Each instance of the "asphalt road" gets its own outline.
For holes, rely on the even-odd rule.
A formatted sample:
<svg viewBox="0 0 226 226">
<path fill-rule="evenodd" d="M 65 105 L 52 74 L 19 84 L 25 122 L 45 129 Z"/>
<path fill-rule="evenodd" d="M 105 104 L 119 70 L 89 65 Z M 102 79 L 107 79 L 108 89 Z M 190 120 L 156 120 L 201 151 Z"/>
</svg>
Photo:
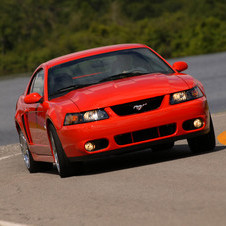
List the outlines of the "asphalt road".
<svg viewBox="0 0 226 226">
<path fill-rule="evenodd" d="M 186 226 L 198 226 L 202 225 L 209 226 L 226 226 L 226 216 L 225 212 L 226 206 L 226 148 L 218 143 L 215 151 L 192 156 L 185 142 L 179 141 L 172 151 L 154 152 L 145 150 L 125 156 L 112 157 L 104 160 L 97 160 L 86 163 L 82 174 L 62 179 L 57 174 L 56 168 L 50 171 L 33 174 L 28 173 L 23 162 L 18 145 L 0 146 L 0 225 L 5 225 L 15 226 L 19 224 L 47 226 L 52 225 L 91 225 L 105 226 L 126 225 L 131 226 L 135 225 Z M 226 129 L 226 113 L 213 114 L 216 136 Z M 6 224 L 6 222 L 12 222 L 17 224 Z"/>
<path fill-rule="evenodd" d="M 170 64 L 176 61 L 182 60 L 186 61 L 189 65 L 189 69 L 185 72 L 190 74 L 201 81 L 205 86 L 210 106 L 212 112 L 219 112 L 226 111 L 226 70 L 226 52 L 221 53 L 191 57 L 176 59 L 169 60 Z M 17 143 L 18 139 L 14 123 L 14 119 L 15 105 L 18 97 L 24 90 L 26 86 L 29 79 L 28 77 L 24 77 L 18 78 L 11 79 L 6 79 L 0 80 L 0 141 L 0 145 L 4 145 L 8 144 Z"/>
<path fill-rule="evenodd" d="M 29 174 L 25 167 L 18 144 L 12 144 L 17 142 L 17 137 L 14 125 L 13 118 L 16 100 L 27 84 L 28 78 L 21 78 L 0 80 L 0 119 L 0 225 L 18 226 L 23 225 L 80 225 L 164 225 L 192 225 L 196 226 L 205 225 L 215 225 L 222 226 L 226 225 L 226 216 L 225 212 L 226 206 L 226 161 L 225 146 L 218 143 L 215 151 L 196 155 L 191 154 L 185 141 L 178 142 L 172 151 L 153 152 L 145 150 L 124 156 L 111 157 L 101 160 L 86 162 L 82 173 L 63 179 L 58 176 L 56 169 L 34 174 Z M 186 71 L 202 81 L 206 89 L 212 112 L 225 112 L 213 114 L 216 136 L 226 130 L 226 93 L 224 86 L 226 82 L 226 53 L 184 58 L 189 63 L 190 69 Z M 169 62 L 172 62 L 183 59 L 174 59 Z M 11 144 L 6 146 L 2 144 Z"/>
</svg>

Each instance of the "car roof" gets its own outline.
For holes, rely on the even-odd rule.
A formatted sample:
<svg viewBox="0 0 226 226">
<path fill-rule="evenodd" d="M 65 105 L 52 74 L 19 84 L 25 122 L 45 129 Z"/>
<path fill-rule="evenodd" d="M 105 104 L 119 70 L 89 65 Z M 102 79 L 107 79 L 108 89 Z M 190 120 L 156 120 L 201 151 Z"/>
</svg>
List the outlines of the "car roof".
<svg viewBox="0 0 226 226">
<path fill-rule="evenodd" d="M 147 47 L 146 45 L 140 44 L 116 44 L 118 45 L 113 45 L 101 47 L 94 48 L 86 50 L 76 52 L 59 57 L 53 59 L 44 63 L 48 68 L 68 61 L 77 59 L 94 55 L 104 53 L 121 50 L 126 49 L 136 48 Z"/>
</svg>

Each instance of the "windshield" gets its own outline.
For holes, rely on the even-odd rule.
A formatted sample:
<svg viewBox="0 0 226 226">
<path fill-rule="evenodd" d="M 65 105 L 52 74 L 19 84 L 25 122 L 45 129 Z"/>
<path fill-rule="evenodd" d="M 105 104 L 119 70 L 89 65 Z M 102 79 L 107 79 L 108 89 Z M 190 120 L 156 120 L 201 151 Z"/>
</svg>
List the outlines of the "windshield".
<svg viewBox="0 0 226 226">
<path fill-rule="evenodd" d="M 87 86 L 100 83 L 123 78 L 128 77 L 154 73 L 161 73 L 166 74 L 173 73 L 173 71 L 166 63 L 150 50 L 146 48 L 133 48 L 135 49 L 130 49 L 101 54 L 72 61 L 55 66 L 49 69 L 48 76 L 48 89 L 49 97 L 53 98 L 63 94 L 74 89 L 78 89 Z"/>
</svg>

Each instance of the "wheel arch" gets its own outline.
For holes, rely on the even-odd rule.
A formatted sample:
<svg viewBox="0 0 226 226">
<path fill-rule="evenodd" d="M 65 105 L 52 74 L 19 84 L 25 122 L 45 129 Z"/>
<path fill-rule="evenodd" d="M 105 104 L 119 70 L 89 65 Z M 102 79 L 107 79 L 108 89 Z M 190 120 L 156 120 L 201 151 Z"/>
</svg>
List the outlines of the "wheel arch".
<svg viewBox="0 0 226 226">
<path fill-rule="evenodd" d="M 16 120 L 15 122 L 15 126 L 18 133 L 19 133 L 20 130 L 21 132 L 21 128 L 18 122 Z"/>
<path fill-rule="evenodd" d="M 49 129 L 49 125 L 52 124 L 55 128 L 54 124 L 50 118 L 47 118 L 46 123 L 47 132 Z"/>
<path fill-rule="evenodd" d="M 50 118 L 47 118 L 46 122 L 46 126 L 48 138 L 51 150 L 53 156 L 53 154 L 52 147 L 50 139 L 50 135 L 49 128 L 50 124 L 55 128 L 54 124 Z"/>
<path fill-rule="evenodd" d="M 50 138 L 50 131 L 49 126 L 51 125 L 56 129 L 55 125 L 54 124 L 50 118 L 47 118 L 46 121 L 46 125 L 48 138 L 51 151 L 52 156 L 53 156 L 55 162 L 54 152 L 53 154 L 53 149 Z"/>
</svg>

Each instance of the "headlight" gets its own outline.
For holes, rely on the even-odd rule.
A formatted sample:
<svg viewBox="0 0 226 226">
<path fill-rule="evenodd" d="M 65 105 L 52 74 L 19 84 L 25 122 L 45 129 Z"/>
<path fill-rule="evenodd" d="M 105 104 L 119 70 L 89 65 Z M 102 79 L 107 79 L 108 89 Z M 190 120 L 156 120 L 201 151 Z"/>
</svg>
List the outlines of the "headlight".
<svg viewBox="0 0 226 226">
<path fill-rule="evenodd" d="M 94 110 L 81 113 L 70 113 L 66 114 L 64 122 L 64 125 L 71 125 L 83 123 L 95 121 L 106 119 L 110 118 L 109 117 L 107 113 L 102 109 L 97 109 L 99 110 Z"/>
<path fill-rule="evenodd" d="M 192 100 L 202 97 L 203 95 L 201 91 L 198 87 L 199 86 L 195 86 L 194 88 L 184 91 L 179 92 L 172 94 L 171 93 L 170 99 L 170 103 L 171 105 L 181 103 L 183 102 Z"/>
</svg>

